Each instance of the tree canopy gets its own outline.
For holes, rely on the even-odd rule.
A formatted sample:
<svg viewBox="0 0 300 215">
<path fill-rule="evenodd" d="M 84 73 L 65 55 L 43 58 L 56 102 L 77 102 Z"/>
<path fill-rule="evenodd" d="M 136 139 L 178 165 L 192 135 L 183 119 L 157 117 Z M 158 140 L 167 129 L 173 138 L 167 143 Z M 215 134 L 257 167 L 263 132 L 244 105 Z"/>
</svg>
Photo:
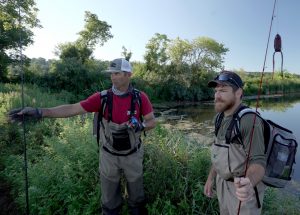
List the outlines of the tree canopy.
<svg viewBox="0 0 300 215">
<path fill-rule="evenodd" d="M 167 53 L 166 51 L 170 41 L 170 39 L 168 39 L 167 35 L 163 34 L 156 33 L 149 41 L 146 45 L 146 52 L 144 58 L 146 62 L 146 70 L 149 71 L 158 72 L 162 70 L 162 66 L 166 64 L 168 59 Z"/>
<path fill-rule="evenodd" d="M 106 42 L 113 37 L 110 31 L 111 26 L 107 24 L 107 22 L 99 20 L 97 15 L 92 13 L 88 11 L 85 11 L 85 22 L 84 29 L 79 32 L 79 38 L 74 42 L 70 42 L 59 44 L 57 47 L 56 53 L 61 59 L 74 58 L 78 60 L 82 63 L 85 63 L 91 56 L 97 44 L 101 46 Z"/>
<path fill-rule="evenodd" d="M 16 62 L 20 60 L 20 47 L 24 48 L 33 43 L 33 35 L 32 28 L 41 27 L 37 18 L 37 14 L 38 10 L 34 1 L 35 0 L 24 0 L 20 1 L 16 0 L 5 0 L 1 1 L 0 8 L 0 78 L 3 79 L 5 78 L 6 70 L 7 66 L 12 63 Z"/>
</svg>

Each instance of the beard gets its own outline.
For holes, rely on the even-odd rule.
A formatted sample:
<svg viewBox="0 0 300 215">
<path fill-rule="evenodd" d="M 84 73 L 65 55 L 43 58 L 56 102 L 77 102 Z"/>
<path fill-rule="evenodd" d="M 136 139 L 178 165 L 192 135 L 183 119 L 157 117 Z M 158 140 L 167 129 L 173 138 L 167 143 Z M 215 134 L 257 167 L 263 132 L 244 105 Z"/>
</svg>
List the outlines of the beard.
<svg viewBox="0 0 300 215">
<path fill-rule="evenodd" d="M 220 99 L 216 99 L 215 102 L 215 111 L 218 113 L 220 113 L 230 109 L 235 105 L 235 100 L 233 99 L 227 101 Z"/>
</svg>

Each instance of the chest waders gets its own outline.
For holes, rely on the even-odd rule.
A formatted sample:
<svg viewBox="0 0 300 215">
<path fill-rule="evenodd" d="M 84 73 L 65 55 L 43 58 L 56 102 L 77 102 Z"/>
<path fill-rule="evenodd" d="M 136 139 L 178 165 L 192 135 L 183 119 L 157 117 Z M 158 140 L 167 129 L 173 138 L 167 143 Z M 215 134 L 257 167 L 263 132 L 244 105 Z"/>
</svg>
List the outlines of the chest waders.
<svg viewBox="0 0 300 215">
<path fill-rule="evenodd" d="M 111 89 L 100 92 L 101 98 L 101 107 L 99 108 L 99 112 L 95 114 L 94 121 L 94 134 L 96 133 L 98 146 L 100 147 L 100 139 L 101 141 L 101 146 L 103 149 L 111 154 L 118 156 L 126 156 L 131 154 L 135 152 L 140 148 L 141 144 L 141 131 L 135 132 L 135 130 L 131 128 L 124 124 L 119 124 L 112 122 L 113 100 L 113 93 Z M 141 102 L 140 91 L 133 88 L 131 92 L 131 101 L 129 119 L 134 116 L 136 110 L 134 109 L 137 103 L 141 110 Z M 105 113 L 106 107 L 108 110 L 108 116 L 107 120 L 103 118 Z"/>
<path fill-rule="evenodd" d="M 100 169 L 101 193 L 102 211 L 104 215 L 119 215 L 123 204 L 123 197 L 121 193 L 120 182 L 122 171 L 126 179 L 126 188 L 128 195 L 128 207 L 131 215 L 147 215 L 147 210 L 145 206 L 145 199 L 143 183 L 143 147 L 141 143 L 141 131 L 137 131 L 133 128 L 129 127 L 125 124 L 119 124 L 112 122 L 113 102 L 113 93 L 111 90 L 101 91 L 101 106 L 98 115 L 94 120 L 97 124 L 96 129 L 98 145 L 104 150 L 100 150 Z M 141 116 L 141 104 L 140 92 L 133 88 L 128 96 L 131 96 L 130 112 L 128 115 L 128 120 L 134 116 L 136 111 L 134 107 L 139 106 Z M 103 117 L 106 112 L 108 114 L 107 119 Z"/>
<path fill-rule="evenodd" d="M 220 214 L 234 214 L 236 211 L 236 205 L 240 203 L 234 195 L 235 191 L 234 182 L 234 177 L 244 177 L 244 166 L 247 159 L 247 153 L 248 151 L 244 143 L 239 141 L 238 139 L 243 137 L 238 135 L 230 135 L 235 133 L 236 126 L 233 126 L 233 123 L 238 123 L 240 122 L 235 120 L 237 112 L 230 118 L 226 117 L 221 113 L 217 115 L 215 123 L 215 139 L 212 148 L 211 160 L 218 174 L 216 179 L 217 193 L 220 209 L 224 211 Z M 264 187 L 266 186 L 262 183 L 260 183 L 254 187 L 255 194 L 255 198 L 243 205 L 241 209 L 242 214 L 259 214 L 261 210 L 261 202 L 259 201 L 263 199 Z"/>
</svg>

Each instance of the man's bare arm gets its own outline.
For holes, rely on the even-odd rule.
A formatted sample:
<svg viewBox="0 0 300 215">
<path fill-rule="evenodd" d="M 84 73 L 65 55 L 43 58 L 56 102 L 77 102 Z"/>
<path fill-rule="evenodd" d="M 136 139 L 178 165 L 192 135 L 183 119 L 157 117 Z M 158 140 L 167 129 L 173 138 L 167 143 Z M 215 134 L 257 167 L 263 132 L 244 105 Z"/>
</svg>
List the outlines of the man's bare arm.
<svg viewBox="0 0 300 215">
<path fill-rule="evenodd" d="M 64 118 L 82 114 L 86 113 L 86 112 L 79 103 L 74 103 L 76 104 L 72 104 L 62 105 L 50 108 L 41 108 L 42 112 L 42 117 L 55 118 Z"/>
<path fill-rule="evenodd" d="M 145 131 L 149 130 L 155 127 L 156 123 L 155 117 L 153 112 L 150 112 L 150 113 L 144 116 L 144 121 Z"/>
</svg>

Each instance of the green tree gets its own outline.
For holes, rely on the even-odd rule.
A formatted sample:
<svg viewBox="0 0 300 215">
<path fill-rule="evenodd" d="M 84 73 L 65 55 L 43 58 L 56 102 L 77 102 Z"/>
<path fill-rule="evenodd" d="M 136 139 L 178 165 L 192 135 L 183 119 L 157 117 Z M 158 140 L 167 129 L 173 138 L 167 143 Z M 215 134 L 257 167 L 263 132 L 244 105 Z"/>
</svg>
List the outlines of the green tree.
<svg viewBox="0 0 300 215">
<path fill-rule="evenodd" d="M 104 21 L 99 20 L 96 14 L 92 14 L 91 12 L 85 11 L 85 22 L 84 29 L 78 33 L 79 37 L 75 42 L 71 42 L 63 43 L 58 45 L 55 54 L 61 59 L 68 59 L 73 58 L 79 61 L 83 64 L 89 59 L 90 59 L 94 50 L 96 45 L 99 44 L 101 47 L 108 40 L 113 37 L 110 31 L 111 26 Z"/>
<path fill-rule="evenodd" d="M 153 72 L 160 73 L 163 68 L 163 67 L 167 62 L 169 58 L 166 51 L 170 41 L 167 36 L 168 35 L 156 33 L 149 41 L 146 45 L 146 52 L 144 58 L 146 62 L 146 69 Z"/>
<path fill-rule="evenodd" d="M 212 39 L 207 37 L 198 37 L 192 41 L 184 40 L 177 38 L 171 42 L 169 48 L 168 46 L 168 51 L 172 64 L 179 65 L 186 65 L 184 64 L 190 65 L 193 70 L 199 70 L 213 71 L 217 69 L 221 69 L 223 62 L 223 55 L 225 55 L 228 50 L 223 44 L 219 43 Z"/>
<path fill-rule="evenodd" d="M 132 52 L 127 50 L 128 49 L 124 46 L 122 46 L 122 50 L 123 50 L 121 54 L 123 54 L 121 55 L 125 57 L 124 58 L 128 61 L 130 61 L 130 59 L 132 56 Z"/>
<path fill-rule="evenodd" d="M 2 0 L 0 6 L 0 80 L 4 80 L 6 77 L 6 70 L 8 65 L 14 62 L 18 62 L 20 59 L 20 52 L 19 54 L 20 47 L 24 48 L 33 43 L 33 32 L 30 30 L 35 27 L 41 27 L 37 18 L 37 14 L 38 10 L 34 0 L 24 0 L 20 1 L 16 0 Z"/>
<path fill-rule="evenodd" d="M 192 44 L 187 40 L 183 40 L 178 37 L 177 38 L 171 41 L 169 46 L 168 47 L 168 54 L 170 57 L 171 62 L 176 65 L 180 65 L 188 63 L 188 58 L 192 50 Z"/>
<path fill-rule="evenodd" d="M 78 33 L 80 36 L 78 40 L 77 39 L 77 43 L 84 47 L 87 47 L 93 50 L 98 43 L 101 47 L 106 42 L 113 37 L 113 36 L 110 31 L 111 26 L 107 24 L 107 22 L 99 20 L 97 15 L 92 13 L 88 11 L 85 11 L 85 20 L 84 18 L 85 24 L 84 29 Z"/>
<path fill-rule="evenodd" d="M 173 74 L 176 74 L 176 76 L 171 76 L 176 79 L 180 85 L 183 85 L 187 87 L 192 87 L 196 88 L 201 82 L 205 83 L 208 78 L 210 78 L 210 74 L 216 70 L 222 68 L 223 56 L 228 50 L 223 44 L 221 44 L 210 38 L 204 37 L 199 37 L 191 41 L 180 39 L 178 36 L 176 39 L 171 41 L 168 47 L 168 54 L 170 57 L 171 64 L 174 67 L 169 71 Z"/>
<path fill-rule="evenodd" d="M 193 48 L 191 54 L 190 52 L 190 57 L 189 61 L 191 65 L 196 65 L 194 66 L 200 67 L 208 71 L 213 71 L 217 69 L 221 69 L 222 67 L 223 61 L 223 57 L 229 49 L 224 46 L 225 45 L 217 42 L 213 39 L 206 37 L 198 37 L 192 41 L 192 46 Z"/>
<path fill-rule="evenodd" d="M 66 42 L 68 43 L 63 43 L 58 45 L 56 50 L 55 53 L 59 58 L 63 60 L 73 58 L 79 61 L 83 64 L 92 56 L 93 50 L 90 48 L 86 46 L 83 46 L 75 42 Z"/>
<path fill-rule="evenodd" d="M 52 63 L 50 69 L 50 76 L 48 86 L 54 89 L 64 89 L 72 92 L 76 95 L 76 99 L 81 99 L 92 93 L 94 91 L 99 89 L 99 84 L 106 84 L 103 80 L 105 76 L 98 74 L 108 66 L 103 64 L 99 65 L 92 57 L 92 54 L 97 44 L 101 46 L 109 39 L 113 37 L 110 31 L 111 26 L 104 21 L 99 20 L 96 15 L 86 11 L 85 14 L 85 22 L 84 29 L 79 32 L 79 38 L 74 42 L 63 43 L 58 45 L 55 54 L 61 59 Z"/>
</svg>

